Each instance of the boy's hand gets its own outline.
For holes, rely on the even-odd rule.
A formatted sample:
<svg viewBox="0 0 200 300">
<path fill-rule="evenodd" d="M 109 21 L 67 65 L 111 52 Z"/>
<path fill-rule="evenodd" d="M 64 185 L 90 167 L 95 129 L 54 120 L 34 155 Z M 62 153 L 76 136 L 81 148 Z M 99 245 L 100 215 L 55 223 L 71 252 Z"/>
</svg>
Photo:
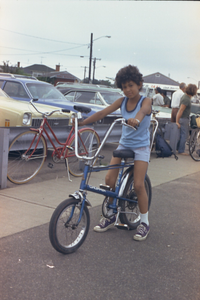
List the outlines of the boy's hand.
<svg viewBox="0 0 200 300">
<path fill-rule="evenodd" d="M 84 126 L 83 121 L 78 121 L 78 126 Z M 75 127 L 75 119 L 73 117 L 72 122 L 72 126 Z"/>
<path fill-rule="evenodd" d="M 135 119 L 134 118 L 130 118 L 129 120 L 128 118 L 128 125 L 132 126 L 133 127 L 138 127 L 139 126 L 139 122 Z"/>
</svg>

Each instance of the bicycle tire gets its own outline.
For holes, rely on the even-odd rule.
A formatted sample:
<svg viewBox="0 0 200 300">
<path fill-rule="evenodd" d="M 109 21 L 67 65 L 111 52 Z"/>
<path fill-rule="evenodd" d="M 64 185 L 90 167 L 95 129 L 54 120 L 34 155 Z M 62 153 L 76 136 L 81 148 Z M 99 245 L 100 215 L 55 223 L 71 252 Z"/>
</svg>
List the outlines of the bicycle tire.
<svg viewBox="0 0 200 300">
<path fill-rule="evenodd" d="M 138 203 L 131 203 L 127 201 L 119 200 L 119 206 L 121 207 L 122 211 L 127 211 L 127 215 L 126 213 L 121 213 L 119 217 L 122 224 L 126 224 L 128 225 L 130 229 L 136 229 L 140 222 L 139 208 Z M 137 196 L 135 192 L 134 191 L 134 183 L 133 174 L 131 174 L 126 185 L 124 190 L 123 195 L 124 198 L 133 199 L 137 201 Z M 150 179 L 149 179 L 148 175 L 146 175 L 145 182 L 145 186 L 148 198 L 148 209 L 150 209 L 152 195 L 152 191 Z M 129 213 L 132 212 L 132 214 Z"/>
<path fill-rule="evenodd" d="M 192 130 L 189 142 L 189 153 L 193 160 L 198 161 L 200 161 L 200 131 L 199 129 L 195 129 L 193 130 Z"/>
<path fill-rule="evenodd" d="M 78 148 L 78 154 L 80 155 L 93 156 L 96 152 L 100 145 L 100 139 L 98 135 L 95 130 L 89 128 L 85 129 L 84 128 L 80 130 L 79 129 Z M 75 135 L 73 135 L 73 136 L 69 143 L 69 146 L 73 148 L 73 150 L 67 150 L 66 152 L 66 156 L 65 156 L 68 160 L 69 171 L 71 175 L 76 176 L 74 177 L 79 177 L 83 175 L 83 173 L 85 162 L 82 160 L 76 157 L 75 152 Z M 93 166 L 95 164 L 96 160 L 93 162 Z M 92 147 L 91 144 L 91 140 L 92 142 Z"/>
<path fill-rule="evenodd" d="M 10 181 L 16 184 L 22 184 L 26 183 L 35 177 L 38 173 L 42 167 L 46 158 L 47 150 L 46 142 L 43 136 L 41 136 L 40 140 L 36 149 L 30 159 L 27 158 L 31 153 L 35 146 L 38 139 L 37 135 L 38 133 L 34 131 L 28 131 L 18 135 L 12 142 L 9 148 L 8 156 L 8 160 L 7 177 Z M 35 138 L 30 150 L 26 153 L 30 146 L 34 138 Z"/>
<path fill-rule="evenodd" d="M 77 227 L 76 226 L 77 220 L 78 222 L 81 207 L 80 205 L 80 201 L 73 198 L 68 198 L 59 204 L 52 215 L 49 226 L 49 238 L 52 245 L 55 250 L 63 254 L 69 254 L 74 252 L 82 245 L 86 238 L 89 230 L 90 222 L 90 217 L 88 208 L 84 205 L 83 214 L 81 220 Z M 71 216 L 73 208 L 75 210 Z"/>
</svg>

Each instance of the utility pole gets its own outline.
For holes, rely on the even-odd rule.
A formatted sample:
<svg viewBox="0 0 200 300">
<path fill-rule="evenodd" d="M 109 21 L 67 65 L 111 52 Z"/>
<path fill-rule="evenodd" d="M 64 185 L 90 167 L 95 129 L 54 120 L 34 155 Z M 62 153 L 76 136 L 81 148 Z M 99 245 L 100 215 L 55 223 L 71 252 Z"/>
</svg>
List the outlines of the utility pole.
<svg viewBox="0 0 200 300">
<path fill-rule="evenodd" d="M 96 64 L 96 60 L 102 60 L 95 57 L 93 60 L 93 79 L 92 83 L 94 83 L 95 75 Z"/>
<path fill-rule="evenodd" d="M 81 67 L 84 68 L 84 80 L 86 77 L 86 69 L 89 67 L 83 66 Z"/>
<path fill-rule="evenodd" d="M 89 83 L 91 83 L 91 70 L 92 58 L 92 54 L 93 40 L 93 33 L 91 33 L 90 47 L 90 51 L 89 66 L 89 73 L 88 80 L 89 78 Z"/>
</svg>

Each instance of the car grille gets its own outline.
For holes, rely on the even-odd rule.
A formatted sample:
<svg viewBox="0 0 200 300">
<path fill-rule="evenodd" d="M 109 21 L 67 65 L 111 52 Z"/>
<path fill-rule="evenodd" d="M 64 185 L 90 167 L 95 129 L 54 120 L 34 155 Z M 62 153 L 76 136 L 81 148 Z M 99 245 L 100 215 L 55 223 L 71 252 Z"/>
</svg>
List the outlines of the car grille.
<svg viewBox="0 0 200 300">
<path fill-rule="evenodd" d="M 63 127 L 68 126 L 69 122 L 69 119 L 48 119 L 48 122 L 51 127 Z M 40 125 L 42 121 L 42 119 L 33 119 L 32 122 L 32 126 L 35 127 L 40 127 Z"/>
</svg>

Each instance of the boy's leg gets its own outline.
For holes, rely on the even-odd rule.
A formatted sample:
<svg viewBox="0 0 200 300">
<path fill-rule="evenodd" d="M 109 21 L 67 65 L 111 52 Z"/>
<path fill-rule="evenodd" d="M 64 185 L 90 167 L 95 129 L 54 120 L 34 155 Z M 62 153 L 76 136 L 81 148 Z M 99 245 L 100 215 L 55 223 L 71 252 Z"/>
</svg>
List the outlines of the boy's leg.
<svg viewBox="0 0 200 300">
<path fill-rule="evenodd" d="M 141 224 L 140 224 L 137 229 L 137 233 L 132 237 L 136 240 L 140 241 L 145 240 L 148 235 L 149 231 L 148 210 L 148 198 L 144 183 L 147 170 L 148 166 L 148 163 L 144 161 L 135 161 L 134 168 L 134 188 L 137 195 L 140 212 Z"/>
<path fill-rule="evenodd" d="M 109 169 L 107 173 L 105 179 L 105 184 L 110 186 L 113 190 L 115 190 L 115 186 L 119 171 L 119 169 Z M 121 158 L 113 157 L 112 156 L 110 163 L 110 165 L 114 165 L 122 163 L 121 162 Z"/>
<path fill-rule="evenodd" d="M 94 227 L 94 231 L 99 232 L 104 232 L 108 230 L 109 228 L 113 226 L 116 218 L 114 216 L 109 219 L 105 218 L 104 217 L 100 219 L 100 221 L 98 225 Z M 109 169 L 107 173 L 105 179 L 105 184 L 110 186 L 114 191 L 115 189 L 115 184 L 118 176 L 119 170 L 120 169 Z M 112 157 L 111 162 L 110 160 L 110 165 L 120 164 L 121 160 L 122 159 L 118 158 Z M 112 198 L 111 199 L 110 197 L 109 202 L 112 203 Z"/>
</svg>

